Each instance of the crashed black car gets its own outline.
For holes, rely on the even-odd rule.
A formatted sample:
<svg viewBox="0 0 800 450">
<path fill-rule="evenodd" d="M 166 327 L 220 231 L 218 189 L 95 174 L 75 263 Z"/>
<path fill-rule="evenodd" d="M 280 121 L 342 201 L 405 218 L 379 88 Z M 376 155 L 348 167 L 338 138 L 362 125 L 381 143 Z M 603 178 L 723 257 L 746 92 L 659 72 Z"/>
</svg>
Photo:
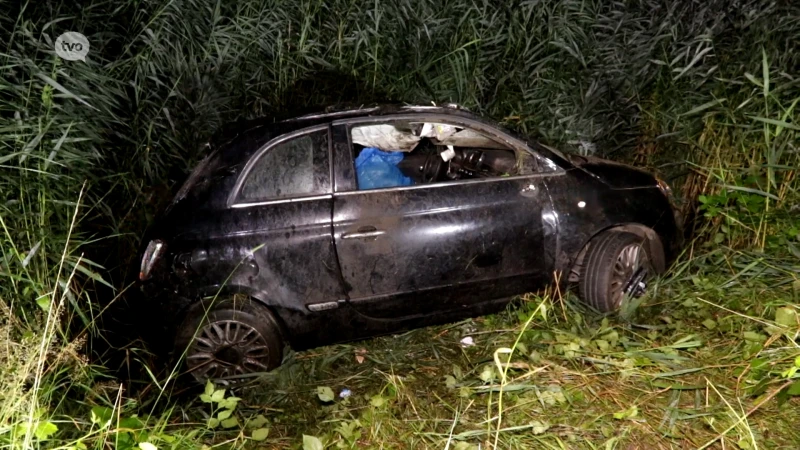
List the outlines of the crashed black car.
<svg viewBox="0 0 800 450">
<path fill-rule="evenodd" d="M 662 180 L 636 168 L 591 157 L 567 156 L 534 140 L 519 136 L 459 108 L 382 106 L 307 115 L 283 121 L 269 120 L 250 122 L 210 144 L 209 154 L 196 168 L 144 240 L 140 276 L 144 293 L 160 307 L 158 317 L 171 333 L 174 356 L 185 356 L 187 368 L 197 379 L 238 380 L 279 366 L 285 343 L 298 350 L 486 314 L 503 308 L 512 296 L 540 289 L 555 280 L 577 284 L 581 299 L 600 312 L 614 311 L 646 291 L 648 278 L 665 270 L 678 251 L 680 232 L 669 188 Z"/>
</svg>

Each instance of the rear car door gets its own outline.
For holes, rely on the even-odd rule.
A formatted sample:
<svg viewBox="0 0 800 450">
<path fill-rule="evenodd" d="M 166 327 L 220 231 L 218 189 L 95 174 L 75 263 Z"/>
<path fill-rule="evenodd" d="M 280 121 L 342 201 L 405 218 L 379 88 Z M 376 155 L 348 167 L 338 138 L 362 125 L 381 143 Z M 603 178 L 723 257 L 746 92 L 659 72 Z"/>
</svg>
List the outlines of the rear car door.
<svg viewBox="0 0 800 450">
<path fill-rule="evenodd" d="M 369 190 L 358 190 L 351 129 L 365 123 L 363 119 L 334 123 L 335 186 L 333 224 L 337 254 L 350 303 L 360 313 L 373 318 L 396 319 L 456 310 L 468 311 L 486 301 L 540 288 L 548 279 L 555 242 L 555 230 L 543 218 L 543 213 L 550 214 L 551 208 L 544 180 L 550 174 L 542 173 L 453 181 Z M 449 119 L 440 117 L 418 117 L 411 120 L 444 122 Z M 463 118 L 456 118 L 454 123 L 465 127 L 481 125 L 465 123 Z M 370 119 L 374 122 L 390 121 L 396 118 Z M 493 132 L 483 127 L 481 133 Z"/>
<path fill-rule="evenodd" d="M 228 244 L 220 247 L 242 252 L 245 256 L 236 273 L 247 273 L 248 280 L 230 280 L 249 285 L 275 306 L 304 314 L 316 304 L 344 299 L 344 295 L 331 234 L 331 216 L 332 206 L 329 125 L 320 125 L 284 135 L 272 140 L 255 153 L 244 168 L 229 198 L 230 209 L 225 219 L 233 233 L 225 232 Z"/>
</svg>

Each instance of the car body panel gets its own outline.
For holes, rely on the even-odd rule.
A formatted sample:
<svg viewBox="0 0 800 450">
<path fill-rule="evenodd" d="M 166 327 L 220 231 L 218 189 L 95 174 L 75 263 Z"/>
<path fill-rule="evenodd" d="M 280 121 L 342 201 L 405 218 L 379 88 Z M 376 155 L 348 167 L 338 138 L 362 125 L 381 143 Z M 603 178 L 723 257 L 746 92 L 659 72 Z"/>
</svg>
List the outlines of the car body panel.
<svg viewBox="0 0 800 450">
<path fill-rule="evenodd" d="M 637 224 L 654 230 L 663 244 L 666 260 L 671 261 L 676 252 L 677 230 L 668 200 L 656 187 L 637 190 L 617 190 L 605 188 L 600 181 L 583 172 L 574 169 L 568 172 L 566 177 L 548 179 L 548 187 L 558 219 L 559 227 L 558 231 L 557 270 L 568 273 L 578 254 L 592 237 L 607 229 L 628 224 Z"/>
<path fill-rule="evenodd" d="M 499 295 L 513 295 L 502 287 L 516 277 L 528 279 L 527 290 L 538 289 L 544 279 L 541 275 L 548 272 L 544 255 L 545 244 L 541 221 L 542 202 L 549 202 L 541 174 L 511 179 L 493 179 L 465 184 L 446 183 L 410 188 L 336 194 L 334 201 L 334 237 L 349 298 L 358 310 L 369 316 L 387 318 L 458 308 L 480 300 L 461 296 L 430 302 L 427 297 L 455 284 L 494 283 Z M 386 295 L 410 294 L 414 301 L 395 301 L 396 307 L 384 307 Z"/>
<path fill-rule="evenodd" d="M 489 313 L 503 307 L 510 296 L 533 290 L 552 280 L 554 271 L 569 272 L 588 240 L 606 228 L 633 224 L 654 229 L 663 245 L 666 263 L 676 255 L 679 233 L 668 200 L 651 174 L 616 163 L 572 159 L 462 110 L 449 108 L 383 106 L 318 114 L 281 121 L 265 119 L 239 124 L 220 134 L 210 143 L 210 162 L 192 175 L 183 192 L 144 236 L 142 248 L 152 239 L 164 240 L 166 250 L 141 288 L 164 313 L 158 317 L 167 331 L 174 328 L 192 304 L 205 297 L 243 291 L 273 310 L 289 343 L 297 349 L 362 338 Z M 553 166 L 541 174 L 500 179 L 469 180 L 375 191 L 357 191 L 347 125 L 361 121 L 397 120 L 410 117 L 460 124 L 499 138 L 514 149 L 534 152 Z M 330 192 L 305 198 L 237 204 L 235 193 L 250 159 L 283 136 L 330 125 Z M 372 238 L 342 239 L 342 235 L 368 226 L 384 233 Z"/>
</svg>

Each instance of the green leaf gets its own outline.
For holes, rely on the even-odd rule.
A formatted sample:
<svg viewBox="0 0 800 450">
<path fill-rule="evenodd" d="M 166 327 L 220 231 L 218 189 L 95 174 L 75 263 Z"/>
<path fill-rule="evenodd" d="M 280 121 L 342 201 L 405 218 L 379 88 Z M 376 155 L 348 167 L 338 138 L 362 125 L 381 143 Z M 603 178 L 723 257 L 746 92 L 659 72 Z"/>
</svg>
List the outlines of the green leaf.
<svg viewBox="0 0 800 450">
<path fill-rule="evenodd" d="M 206 386 L 205 384 L 204 394 L 211 396 L 214 392 L 214 386 L 211 381 L 207 381 Z"/>
<path fill-rule="evenodd" d="M 238 424 L 238 420 L 236 416 L 223 420 L 220 422 L 223 428 L 232 428 L 237 426 Z"/>
<path fill-rule="evenodd" d="M 717 324 L 714 320 L 710 319 L 707 319 L 702 322 L 702 323 L 704 326 L 710 330 L 712 330 L 716 328 Z"/>
<path fill-rule="evenodd" d="M 372 406 L 378 408 L 384 406 L 386 403 L 386 399 L 380 395 L 376 395 L 371 398 L 370 402 Z"/>
<path fill-rule="evenodd" d="M 231 410 L 223 410 L 218 413 L 217 418 L 221 421 L 222 421 L 229 418 L 231 416 L 232 412 Z"/>
<path fill-rule="evenodd" d="M 317 389 L 317 394 L 319 399 L 323 402 L 331 402 L 334 400 L 335 396 L 333 391 L 330 387 L 326 386 L 318 386 Z"/>
<path fill-rule="evenodd" d="M 758 86 L 763 88 L 763 83 L 750 73 L 747 72 L 744 74 L 746 78 L 754 84 Z"/>
<path fill-rule="evenodd" d="M 686 369 L 681 369 L 673 371 L 668 372 L 664 372 L 658 373 L 653 375 L 653 378 L 668 378 L 687 374 L 697 372 L 703 370 L 702 368 L 688 368 Z"/>
<path fill-rule="evenodd" d="M 316 436 L 303 435 L 303 450 L 324 450 L 324 447 L 322 443 L 319 438 L 315 437 Z"/>
<path fill-rule="evenodd" d="M 38 73 L 37 76 L 54 88 L 60 92 L 66 97 L 71 98 L 97 111 L 100 111 L 78 96 L 68 90 L 63 86 L 48 76 L 42 73 Z"/>
<path fill-rule="evenodd" d="M 487 365 L 483 369 L 479 376 L 481 380 L 487 383 L 493 380 L 495 376 L 494 371 L 492 367 Z"/>
<path fill-rule="evenodd" d="M 236 407 L 240 398 L 236 397 L 227 397 L 229 398 L 225 398 L 218 403 L 219 407 L 225 409 L 235 410 Z"/>
<path fill-rule="evenodd" d="M 764 97 L 768 97 L 770 90 L 770 76 L 769 65 L 766 52 L 762 46 L 762 65 L 763 87 L 763 93 Z"/>
<path fill-rule="evenodd" d="M 787 394 L 791 396 L 796 396 L 800 395 L 800 381 L 797 381 L 793 383 L 787 388 Z"/>
<path fill-rule="evenodd" d="M 457 383 L 456 378 L 451 375 L 447 375 L 445 378 L 445 383 L 446 387 L 451 389 L 455 387 Z"/>
<path fill-rule="evenodd" d="M 800 259 L 800 249 L 791 242 L 787 242 L 790 253 L 797 258 Z"/>
<path fill-rule="evenodd" d="M 752 370 L 758 370 L 767 366 L 767 360 L 762 358 L 756 358 L 752 360 L 751 360 L 749 365 Z"/>
<path fill-rule="evenodd" d="M 634 406 L 622 411 L 613 414 L 613 418 L 617 420 L 621 420 L 636 417 L 638 414 L 638 407 L 634 405 Z"/>
<path fill-rule="evenodd" d="M 48 296 L 42 296 L 36 300 L 37 305 L 44 311 L 47 312 L 50 310 L 50 297 Z"/>
<path fill-rule="evenodd" d="M 133 437 L 130 433 L 123 432 L 121 433 L 117 433 L 116 438 L 116 443 L 118 448 L 125 449 L 129 449 L 137 444 L 136 440 Z"/>
<path fill-rule="evenodd" d="M 668 383 L 660 381 L 656 381 L 652 383 L 656 387 L 667 389 L 676 390 L 693 390 L 706 389 L 707 385 L 685 385 L 677 383 Z"/>
<path fill-rule="evenodd" d="M 58 427 L 50 421 L 42 421 L 44 422 L 39 422 L 34 432 L 35 437 L 40 440 L 44 440 L 47 439 L 56 432 L 58 431 Z"/>
<path fill-rule="evenodd" d="M 750 331 L 748 331 L 743 333 L 743 336 L 745 340 L 755 342 L 763 342 L 767 340 L 766 336 L 762 335 L 762 334 Z"/>
<path fill-rule="evenodd" d="M 119 427 L 122 428 L 136 429 L 140 429 L 144 427 L 144 423 L 137 417 L 129 417 L 123 418 L 119 421 Z"/>
<path fill-rule="evenodd" d="M 224 389 L 221 389 L 214 391 L 212 395 L 211 396 L 211 402 L 219 402 L 223 400 L 225 395 L 225 391 Z"/>
<path fill-rule="evenodd" d="M 751 116 L 752 119 L 768 124 L 773 125 L 779 128 L 784 128 L 794 130 L 800 130 L 800 126 L 784 121 L 773 119 L 755 116 Z M 776 129 L 776 135 L 778 132 Z"/>
<path fill-rule="evenodd" d="M 219 419 L 211 417 L 211 418 L 208 419 L 207 423 L 207 427 L 210 429 L 216 428 L 220 423 Z"/>
<path fill-rule="evenodd" d="M 531 425 L 533 434 L 536 435 L 542 434 L 548 430 L 550 426 L 546 422 L 536 421 L 532 421 L 528 424 Z"/>
<path fill-rule="evenodd" d="M 717 99 L 705 103 L 699 106 L 694 108 L 687 112 L 679 115 L 682 116 L 689 116 L 703 111 L 719 104 L 723 103 L 726 99 Z"/>
<path fill-rule="evenodd" d="M 109 408 L 100 406 L 96 406 L 91 409 L 91 419 L 92 423 L 97 424 L 104 426 L 112 420 L 113 416 L 113 410 Z"/>
<path fill-rule="evenodd" d="M 782 326 L 792 327 L 797 325 L 797 321 L 796 312 L 793 308 L 785 307 L 781 307 L 776 310 L 775 317 L 775 322 Z"/>
<path fill-rule="evenodd" d="M 745 192 L 761 196 L 770 198 L 774 200 L 780 200 L 780 198 L 776 195 L 757 189 L 739 186 L 726 184 L 721 184 L 722 187 L 732 190 L 737 191 Z"/>
<path fill-rule="evenodd" d="M 258 414 L 255 418 L 251 419 L 247 422 L 247 427 L 251 429 L 261 428 L 262 427 L 268 423 L 269 423 L 268 419 L 262 415 Z"/>
<path fill-rule="evenodd" d="M 252 439 L 257 441 L 261 441 L 265 440 L 268 436 L 269 432 L 269 428 L 260 428 L 253 431 L 251 437 Z"/>
</svg>

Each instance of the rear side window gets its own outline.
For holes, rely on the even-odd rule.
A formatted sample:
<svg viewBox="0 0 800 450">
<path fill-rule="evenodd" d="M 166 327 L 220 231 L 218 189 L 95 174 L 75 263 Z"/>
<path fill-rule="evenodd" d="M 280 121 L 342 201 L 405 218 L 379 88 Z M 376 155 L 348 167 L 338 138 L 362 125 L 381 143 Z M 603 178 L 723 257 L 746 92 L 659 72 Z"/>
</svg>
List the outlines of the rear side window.
<svg viewBox="0 0 800 450">
<path fill-rule="evenodd" d="M 289 139 L 272 146 L 260 155 L 245 179 L 238 197 L 238 202 L 261 201 L 328 193 L 330 192 L 330 177 L 328 155 L 328 130 L 325 129 Z"/>
</svg>

